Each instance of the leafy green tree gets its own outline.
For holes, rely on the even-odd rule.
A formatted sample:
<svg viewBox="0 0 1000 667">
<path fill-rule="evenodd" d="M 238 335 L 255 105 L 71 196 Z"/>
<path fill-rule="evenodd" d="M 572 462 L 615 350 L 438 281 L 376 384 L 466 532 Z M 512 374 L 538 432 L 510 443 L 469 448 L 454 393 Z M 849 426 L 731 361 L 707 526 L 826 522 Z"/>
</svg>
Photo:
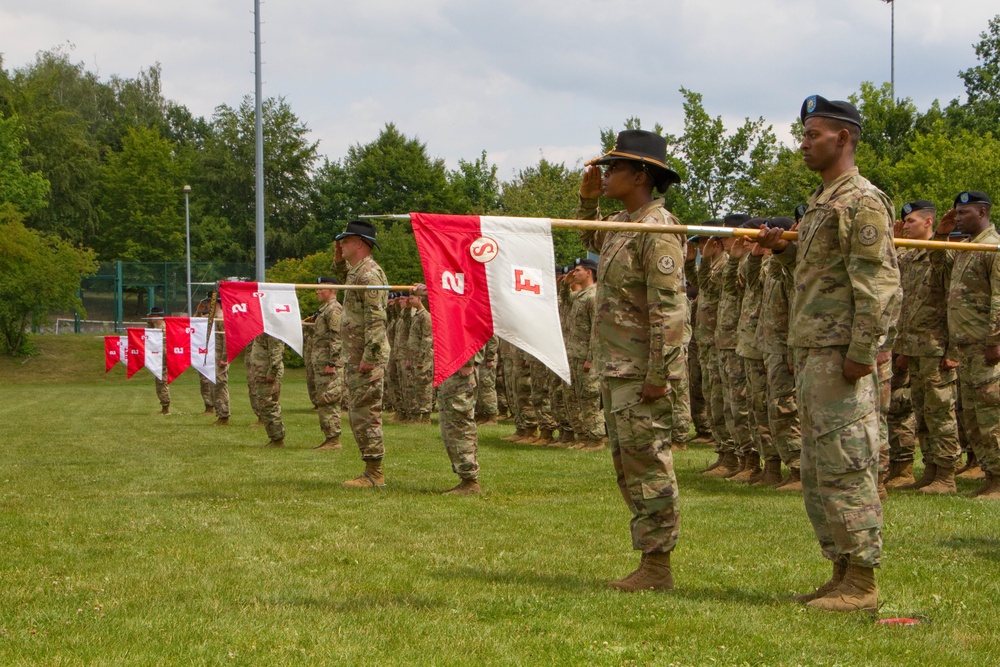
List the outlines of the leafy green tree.
<svg viewBox="0 0 1000 667">
<path fill-rule="evenodd" d="M 11 203 L 21 212 L 29 214 L 46 206 L 49 184 L 39 172 L 26 173 L 22 165 L 21 154 L 27 144 L 23 138 L 24 129 L 17 117 L 5 118 L 0 113 L 0 203 Z"/>
<path fill-rule="evenodd" d="M 499 209 L 500 184 L 497 175 L 497 166 L 488 162 L 486 151 L 483 151 L 478 159 L 471 162 L 459 159 L 459 168 L 449 174 L 449 181 L 456 194 L 457 199 L 453 213 L 470 214 L 489 214 L 494 213 Z"/>
<path fill-rule="evenodd" d="M 967 101 L 964 107 L 964 127 L 982 132 L 989 131 L 1000 137 L 1000 14 L 989 20 L 988 30 L 980 34 L 980 40 L 974 47 L 979 64 L 958 74 L 965 84 Z"/>
<path fill-rule="evenodd" d="M 96 271 L 97 265 L 92 251 L 75 248 L 69 243 L 55 236 L 43 234 L 23 226 L 22 217 L 10 203 L 0 204 L 0 350 L 11 356 L 21 355 L 25 349 L 29 327 L 44 324 L 51 309 L 72 310 L 83 315 L 82 303 L 78 295 L 82 278 Z"/>
</svg>

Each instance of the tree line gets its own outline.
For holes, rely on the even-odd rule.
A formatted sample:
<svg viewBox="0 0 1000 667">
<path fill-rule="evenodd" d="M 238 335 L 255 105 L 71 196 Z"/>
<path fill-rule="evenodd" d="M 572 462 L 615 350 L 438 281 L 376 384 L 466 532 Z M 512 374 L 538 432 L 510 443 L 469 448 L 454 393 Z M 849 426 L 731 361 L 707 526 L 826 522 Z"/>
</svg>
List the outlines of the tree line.
<svg viewBox="0 0 1000 667">
<path fill-rule="evenodd" d="M 0 225 L 20 226 L 48 244 L 78 250 L 83 272 L 95 261 L 181 261 L 184 256 L 184 184 L 191 185 L 192 260 L 253 263 L 254 248 L 254 107 L 249 94 L 238 107 L 220 104 L 210 118 L 197 117 L 182 104 L 162 97 L 160 65 L 141 70 L 135 77 L 100 79 L 61 47 L 37 54 L 34 62 L 8 70 L 0 59 Z M 572 216 L 582 167 L 544 159 L 501 182 L 485 151 L 451 169 L 424 144 L 389 121 L 371 143 L 352 145 L 340 159 L 321 156 L 306 124 L 280 96 L 263 102 L 266 244 L 270 280 L 304 280 L 328 264 L 331 239 L 351 219 L 362 213 L 418 211 L 554 217 Z M 862 173 L 899 203 L 922 197 L 947 208 L 955 194 L 964 189 L 996 190 L 1000 180 L 1000 15 L 996 16 L 973 46 L 977 64 L 959 73 L 966 96 L 920 110 L 910 99 L 893 99 L 889 86 L 864 82 L 851 98 L 865 120 L 857 160 Z M 701 94 L 682 87 L 684 126 L 680 135 L 666 134 L 658 122 L 646 127 L 667 137 L 670 163 L 683 181 L 667 194 L 667 207 L 685 223 L 694 224 L 738 210 L 761 216 L 789 215 L 819 183 L 817 177 L 806 169 L 794 146 L 784 146 L 764 118 L 750 119 L 733 128 L 706 110 Z M 381 230 L 379 259 L 393 284 L 421 281 L 419 258 L 408 225 L 385 223 Z M 556 263 L 569 263 L 584 252 L 572 230 L 555 231 Z M 627 118 L 620 127 L 598 128 L 601 144 L 610 148 L 619 129 L 644 127 L 641 118 Z M 17 286 L 5 276 L 0 292 Z M 33 312 L 43 312 L 55 305 L 38 303 Z M 13 261 L 2 256 L 0 274 Z M 797 139 L 802 129 L 797 122 L 790 130 Z"/>
</svg>

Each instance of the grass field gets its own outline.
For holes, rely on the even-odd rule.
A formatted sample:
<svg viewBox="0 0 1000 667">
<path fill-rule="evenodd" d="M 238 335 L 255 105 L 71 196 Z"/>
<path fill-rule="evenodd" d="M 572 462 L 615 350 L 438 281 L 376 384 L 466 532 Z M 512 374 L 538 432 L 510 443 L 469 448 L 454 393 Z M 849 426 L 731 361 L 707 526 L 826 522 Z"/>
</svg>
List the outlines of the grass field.
<svg viewBox="0 0 1000 667">
<path fill-rule="evenodd" d="M 682 535 L 673 559 L 677 589 L 671 593 L 620 594 L 603 586 L 634 568 L 624 507 L 615 486 L 608 455 L 503 444 L 509 425 L 480 431 L 482 497 L 442 497 L 438 492 L 456 484 L 435 427 L 386 425 L 386 490 L 348 491 L 339 484 L 362 469 L 348 429 L 341 452 L 312 452 L 322 439 L 315 413 L 309 410 L 302 370 L 288 372 L 282 397 L 288 437 L 285 450 L 260 449 L 267 436 L 251 423 L 240 363 L 232 366 L 233 426 L 209 428 L 192 370 L 172 385 L 175 414 L 160 417 L 150 374 L 145 371 L 126 382 L 121 365 L 105 376 L 100 337 L 36 337 L 38 356 L 26 361 L 0 359 L 3 557 L 0 566 L 0 665 L 142 664 L 409 665 L 994 665 L 1000 662 L 1000 504 L 955 497 L 928 498 L 913 492 L 895 493 L 886 504 L 884 566 L 879 575 L 883 617 L 920 616 L 926 622 L 913 627 L 875 625 L 869 616 L 811 613 L 787 599 L 826 580 L 830 566 L 821 558 L 798 496 L 706 478 L 697 473 L 713 456 L 706 447 L 675 455 L 681 493 Z"/>
</svg>

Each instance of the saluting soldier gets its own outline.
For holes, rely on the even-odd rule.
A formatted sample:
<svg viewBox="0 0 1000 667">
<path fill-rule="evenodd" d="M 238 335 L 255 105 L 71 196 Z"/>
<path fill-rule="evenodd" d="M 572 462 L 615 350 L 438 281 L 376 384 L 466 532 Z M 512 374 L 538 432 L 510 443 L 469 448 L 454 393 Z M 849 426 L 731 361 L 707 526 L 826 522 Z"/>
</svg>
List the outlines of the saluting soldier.
<svg viewBox="0 0 1000 667">
<path fill-rule="evenodd" d="M 631 529 L 633 548 L 642 554 L 638 569 L 608 586 L 624 591 L 673 589 L 670 554 L 677 542 L 679 526 L 678 488 L 670 449 L 674 396 L 668 391 L 670 379 L 669 366 L 681 356 L 685 321 L 684 238 L 675 234 L 589 231 L 580 232 L 584 245 L 600 255 L 592 354 L 594 370 L 602 377 L 602 399 L 617 483 L 632 514 Z M 653 191 L 663 192 L 680 178 L 666 166 L 666 140 L 652 132 L 629 129 L 618 134 L 613 150 L 588 164 L 581 184 L 577 219 L 602 219 L 597 201 L 602 194 L 623 204 L 625 208 L 607 220 L 651 224 L 677 224 L 677 220 L 664 206 L 664 198 L 654 198 Z M 603 176 L 598 165 L 606 165 Z"/>
</svg>

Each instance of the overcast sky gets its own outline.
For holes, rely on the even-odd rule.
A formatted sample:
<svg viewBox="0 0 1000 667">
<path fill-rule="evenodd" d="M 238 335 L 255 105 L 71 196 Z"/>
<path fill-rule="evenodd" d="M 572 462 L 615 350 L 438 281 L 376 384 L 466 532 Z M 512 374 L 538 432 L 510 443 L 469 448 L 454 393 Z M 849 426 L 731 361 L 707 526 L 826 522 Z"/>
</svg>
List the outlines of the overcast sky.
<svg viewBox="0 0 1000 667">
<path fill-rule="evenodd" d="M 783 140 L 805 96 L 816 93 L 838 100 L 858 90 L 860 82 L 890 80 L 890 7 L 880 0 L 368 0 L 361 1 L 281 0 L 262 3 L 264 96 L 283 96 L 320 143 L 319 153 L 340 160 L 350 145 L 370 143 L 388 121 L 427 144 L 428 152 L 454 167 L 460 158 L 473 160 L 485 149 L 505 180 L 542 157 L 573 167 L 597 154 L 600 128 L 621 126 L 630 115 L 679 133 L 683 122 L 680 86 L 702 93 L 708 113 L 722 116 L 730 129 L 747 117 L 764 116 Z M 0 52 L 7 71 L 33 62 L 36 53 L 65 44 L 72 58 L 105 80 L 112 75 L 129 77 L 158 62 L 162 64 L 163 95 L 208 118 L 220 103 L 235 106 L 254 89 L 253 0 L 0 0 Z M 972 46 L 1000 9 L 996 0 L 896 0 L 896 92 L 924 109 L 936 98 L 946 102 L 964 92 L 957 72 L 977 64 Z"/>
</svg>

